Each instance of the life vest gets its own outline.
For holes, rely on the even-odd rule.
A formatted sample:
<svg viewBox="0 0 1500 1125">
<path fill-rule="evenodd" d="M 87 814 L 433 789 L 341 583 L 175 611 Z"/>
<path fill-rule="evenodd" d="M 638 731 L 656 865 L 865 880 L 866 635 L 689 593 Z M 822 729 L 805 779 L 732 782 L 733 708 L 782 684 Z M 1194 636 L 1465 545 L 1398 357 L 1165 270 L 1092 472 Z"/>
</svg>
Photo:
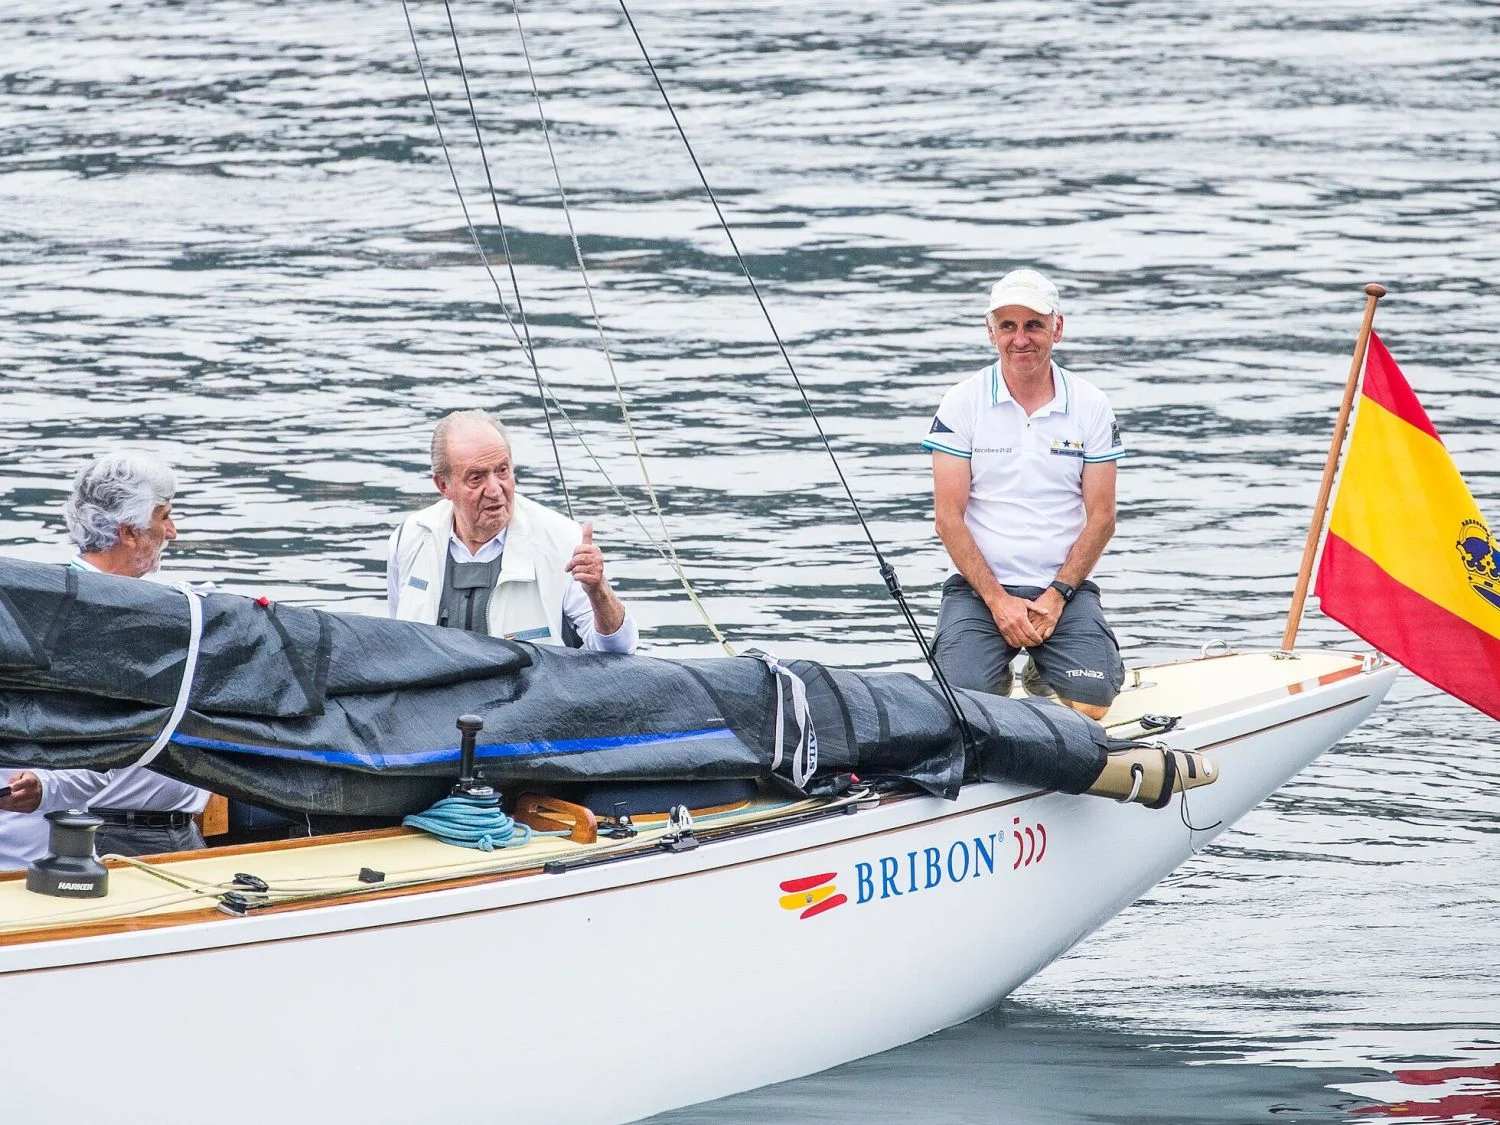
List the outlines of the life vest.
<svg viewBox="0 0 1500 1125">
<path fill-rule="evenodd" d="M 564 568 L 583 537 L 579 524 L 515 494 L 512 515 L 507 531 L 498 583 L 489 605 L 486 631 L 493 636 L 540 644 L 563 645 L 563 596 L 569 577 Z M 396 554 L 400 582 L 396 619 L 437 624 L 447 568 L 448 550 L 453 524 L 452 503 L 445 498 L 407 518 L 399 531 Z"/>
</svg>

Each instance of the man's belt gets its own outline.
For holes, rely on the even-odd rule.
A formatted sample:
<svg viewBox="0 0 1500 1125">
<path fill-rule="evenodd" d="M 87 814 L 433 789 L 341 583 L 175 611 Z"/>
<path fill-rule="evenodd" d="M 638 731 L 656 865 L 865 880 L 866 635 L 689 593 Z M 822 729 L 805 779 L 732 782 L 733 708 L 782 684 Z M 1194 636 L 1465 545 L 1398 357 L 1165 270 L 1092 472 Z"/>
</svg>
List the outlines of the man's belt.
<svg viewBox="0 0 1500 1125">
<path fill-rule="evenodd" d="M 174 812 L 102 808 L 90 808 L 88 812 L 99 817 L 108 825 L 142 828 L 180 828 L 185 827 L 192 822 L 192 814 L 178 811 Z"/>
</svg>

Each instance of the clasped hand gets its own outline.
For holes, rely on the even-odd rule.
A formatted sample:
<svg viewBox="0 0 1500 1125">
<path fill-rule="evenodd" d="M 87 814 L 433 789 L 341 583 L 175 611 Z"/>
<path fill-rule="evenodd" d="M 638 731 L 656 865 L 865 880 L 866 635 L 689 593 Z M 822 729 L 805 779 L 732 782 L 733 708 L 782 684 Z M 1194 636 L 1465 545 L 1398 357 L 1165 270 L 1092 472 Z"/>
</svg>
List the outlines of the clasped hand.
<svg viewBox="0 0 1500 1125">
<path fill-rule="evenodd" d="M 1063 603 L 1054 591 L 1048 590 L 1033 601 L 1003 593 L 989 607 L 997 628 L 1008 644 L 1016 648 L 1031 648 L 1044 643 L 1053 633 L 1057 625 Z"/>
</svg>

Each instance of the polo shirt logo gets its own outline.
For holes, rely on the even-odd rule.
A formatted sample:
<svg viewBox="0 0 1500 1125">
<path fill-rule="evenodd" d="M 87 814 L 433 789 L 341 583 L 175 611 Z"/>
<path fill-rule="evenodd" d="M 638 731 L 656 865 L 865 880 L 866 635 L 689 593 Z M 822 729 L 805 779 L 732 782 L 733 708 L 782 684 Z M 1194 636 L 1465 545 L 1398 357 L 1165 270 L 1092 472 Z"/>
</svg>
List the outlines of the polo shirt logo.
<svg viewBox="0 0 1500 1125">
<path fill-rule="evenodd" d="M 1118 421 L 1111 422 L 1111 448 L 1121 448 L 1123 445 Z"/>
<path fill-rule="evenodd" d="M 929 433 L 954 433 L 952 429 L 942 422 L 940 418 L 934 417 Z"/>
<path fill-rule="evenodd" d="M 1085 456 L 1082 442 L 1069 439 L 1052 439 L 1050 453 L 1053 455 L 1068 456 L 1081 458 Z"/>
</svg>

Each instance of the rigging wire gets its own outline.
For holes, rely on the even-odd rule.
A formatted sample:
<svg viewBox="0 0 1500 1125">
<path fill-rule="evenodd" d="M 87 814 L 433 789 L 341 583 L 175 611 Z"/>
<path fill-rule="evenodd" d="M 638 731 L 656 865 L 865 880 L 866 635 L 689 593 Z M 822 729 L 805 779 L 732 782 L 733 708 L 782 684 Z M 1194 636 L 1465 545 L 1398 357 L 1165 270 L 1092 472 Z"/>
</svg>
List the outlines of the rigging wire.
<svg viewBox="0 0 1500 1125">
<path fill-rule="evenodd" d="M 517 316 L 513 318 L 506 303 L 503 290 L 486 253 L 469 211 L 443 131 L 412 21 L 408 1 L 402 0 L 403 12 L 425 93 L 450 175 L 472 240 L 494 287 L 507 324 L 531 367 L 536 381 L 538 396 L 555 462 L 567 512 L 572 517 L 571 497 L 564 472 L 545 392 L 534 350 L 505 226 L 501 217 L 497 195 L 484 150 L 467 74 L 458 45 L 457 34 L 448 0 L 444 0 L 469 110 L 473 123 L 497 224 L 517 306 Z M 516 319 L 521 321 L 521 329 L 517 328 Z"/>
<path fill-rule="evenodd" d="M 568 516 L 572 518 L 574 513 L 570 494 L 563 469 L 558 445 L 543 390 L 541 377 L 530 333 L 513 258 L 510 250 L 508 233 L 500 212 L 497 195 L 486 153 L 451 7 L 450 0 L 443 1 L 460 74 L 491 201 L 516 302 L 518 316 L 526 341 L 525 351 L 536 380 L 538 393 Z"/>
<path fill-rule="evenodd" d="M 941 693 L 955 715 L 966 744 L 971 740 L 972 733 L 954 692 L 938 665 L 934 653 L 906 599 L 894 567 L 884 556 L 867 522 L 759 289 L 688 137 L 630 12 L 625 0 L 617 1 L 666 107 L 740 267 L 770 330 L 785 365 L 796 387 L 878 563 L 879 571 L 930 668 Z"/>
<path fill-rule="evenodd" d="M 574 224 L 566 190 L 552 141 L 537 78 L 528 47 L 521 12 L 521 0 L 512 0 L 512 9 L 537 111 L 543 137 L 545 141 L 577 265 L 583 284 L 599 342 L 616 395 L 621 415 L 644 482 L 651 509 L 660 527 L 670 559 L 669 563 L 684 590 L 714 639 L 733 657 L 735 652 L 713 621 L 694 590 L 680 561 L 645 460 L 603 326 L 585 260 Z"/>
<path fill-rule="evenodd" d="M 548 401 L 563 420 L 626 513 L 632 518 L 646 540 L 668 566 L 683 574 L 674 553 L 669 557 L 612 478 L 548 382 L 542 377 L 531 354 L 529 330 L 524 338 L 509 310 L 502 287 L 489 260 L 467 206 L 439 118 L 407 5 L 407 0 L 403 0 L 403 9 L 424 89 L 448 170 L 476 251 L 492 283 L 503 315 L 519 348 L 527 355 L 538 382 L 544 410 Z M 733 654 L 693 592 L 688 590 L 713 635 Z M 551 436 L 550 417 L 547 427 Z M 558 446 L 553 441 L 554 454 Z"/>
</svg>

